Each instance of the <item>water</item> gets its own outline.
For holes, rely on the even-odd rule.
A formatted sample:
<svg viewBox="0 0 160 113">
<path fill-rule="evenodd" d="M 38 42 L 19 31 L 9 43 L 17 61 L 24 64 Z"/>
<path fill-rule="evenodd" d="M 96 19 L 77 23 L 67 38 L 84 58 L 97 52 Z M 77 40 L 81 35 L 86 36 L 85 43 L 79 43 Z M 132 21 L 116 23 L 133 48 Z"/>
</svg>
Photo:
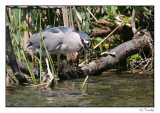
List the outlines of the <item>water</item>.
<svg viewBox="0 0 160 113">
<path fill-rule="evenodd" d="M 154 84 L 153 75 L 133 74 L 124 74 L 110 73 L 106 72 L 99 76 L 91 76 L 89 79 L 89 89 L 87 93 L 86 88 L 85 86 L 81 92 L 80 88 L 85 78 L 81 79 L 69 80 L 63 82 L 59 84 L 59 87 L 54 89 L 55 90 L 47 90 L 39 88 L 22 87 L 18 86 L 14 87 L 7 87 L 6 90 L 6 106 L 60 106 L 81 106 L 79 107 L 88 106 L 98 106 L 114 107 L 112 106 L 120 107 L 118 106 L 127 107 L 127 106 L 134 107 L 153 107 L 154 105 Z"/>
</svg>

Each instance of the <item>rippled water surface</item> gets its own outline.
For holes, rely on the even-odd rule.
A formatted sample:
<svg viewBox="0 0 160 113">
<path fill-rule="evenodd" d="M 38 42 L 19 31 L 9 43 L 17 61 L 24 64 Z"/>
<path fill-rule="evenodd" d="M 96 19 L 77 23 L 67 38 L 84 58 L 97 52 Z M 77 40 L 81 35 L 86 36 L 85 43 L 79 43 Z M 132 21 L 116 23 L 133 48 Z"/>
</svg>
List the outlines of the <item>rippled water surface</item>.
<svg viewBox="0 0 160 113">
<path fill-rule="evenodd" d="M 6 106 L 81 106 L 79 107 L 86 106 L 107 106 L 105 107 L 117 106 L 115 107 L 121 106 L 125 107 L 128 106 L 133 107 L 131 106 L 140 107 L 153 107 L 154 105 L 154 84 L 153 75 L 137 74 L 121 74 L 104 72 L 102 75 L 98 76 L 92 76 L 89 78 L 89 82 L 88 93 L 86 90 L 86 86 L 81 92 L 80 88 L 84 80 L 84 78 L 82 79 L 68 80 L 60 83 L 58 87 L 53 90 L 46 90 L 39 88 L 21 87 L 15 86 L 17 87 L 7 87 L 6 90 Z"/>
</svg>

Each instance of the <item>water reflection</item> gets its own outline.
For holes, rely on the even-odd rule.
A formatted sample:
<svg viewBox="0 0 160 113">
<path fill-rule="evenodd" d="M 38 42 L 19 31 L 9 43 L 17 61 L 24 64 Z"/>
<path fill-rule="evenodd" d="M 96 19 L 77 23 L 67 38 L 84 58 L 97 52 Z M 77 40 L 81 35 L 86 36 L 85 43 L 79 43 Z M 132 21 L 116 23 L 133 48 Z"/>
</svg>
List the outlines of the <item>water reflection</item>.
<svg viewBox="0 0 160 113">
<path fill-rule="evenodd" d="M 84 80 L 85 79 L 80 79 L 65 81 L 61 83 L 60 83 L 59 87 L 54 90 L 46 90 L 33 88 L 21 87 L 7 87 L 6 90 L 6 106 L 109 106 L 107 107 L 114 106 L 120 106 L 127 107 L 125 106 L 148 107 L 152 107 L 154 102 L 153 103 L 154 97 L 153 91 L 154 87 L 153 80 L 153 76 L 151 75 L 144 75 L 124 74 L 118 75 L 114 73 L 110 74 L 105 73 L 100 76 L 93 76 L 89 78 L 89 89 L 87 93 L 85 89 L 81 92 L 80 88 Z"/>
</svg>

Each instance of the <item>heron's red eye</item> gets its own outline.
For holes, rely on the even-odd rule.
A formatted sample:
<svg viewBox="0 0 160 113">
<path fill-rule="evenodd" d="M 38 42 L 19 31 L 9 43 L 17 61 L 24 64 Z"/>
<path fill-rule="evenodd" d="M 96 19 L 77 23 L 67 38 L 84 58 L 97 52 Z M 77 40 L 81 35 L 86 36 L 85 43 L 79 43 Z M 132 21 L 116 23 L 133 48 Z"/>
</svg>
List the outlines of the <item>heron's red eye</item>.
<svg viewBox="0 0 160 113">
<path fill-rule="evenodd" d="M 84 41 L 81 37 L 81 41 L 84 42 Z"/>
</svg>

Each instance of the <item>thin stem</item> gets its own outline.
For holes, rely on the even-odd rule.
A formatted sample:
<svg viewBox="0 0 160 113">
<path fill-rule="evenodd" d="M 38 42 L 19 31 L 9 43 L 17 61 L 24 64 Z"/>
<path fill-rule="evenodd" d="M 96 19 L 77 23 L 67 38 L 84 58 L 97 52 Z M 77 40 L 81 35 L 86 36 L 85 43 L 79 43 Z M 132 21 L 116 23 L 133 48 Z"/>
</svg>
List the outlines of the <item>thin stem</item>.
<svg viewBox="0 0 160 113">
<path fill-rule="evenodd" d="M 21 54 L 22 54 L 24 59 L 26 63 L 30 74 L 33 82 L 35 84 L 37 84 L 33 71 L 33 70 L 30 63 L 26 58 L 23 50 L 21 50 Z"/>
<path fill-rule="evenodd" d="M 18 46 L 17 44 L 18 50 L 18 58 L 21 62 L 21 59 L 22 61 L 20 52 L 21 50 L 20 51 L 21 45 L 19 44 L 21 44 L 20 40 L 21 28 L 21 9 L 19 9 L 19 31 L 17 32 L 18 36 L 17 34 Z M 18 35 L 18 33 L 19 33 L 19 34 Z"/>
<path fill-rule="evenodd" d="M 91 13 L 89 9 L 87 7 L 87 10 L 95 20 L 98 24 L 98 21 L 95 16 Z"/>
<path fill-rule="evenodd" d="M 87 93 L 88 91 L 88 80 L 90 79 L 87 79 Z"/>
<path fill-rule="evenodd" d="M 70 28 L 71 26 L 74 30 L 74 26 L 72 14 L 72 8 L 70 6 L 70 21 L 71 25 Z"/>
<path fill-rule="evenodd" d="M 40 84 L 42 81 L 42 67 L 41 69 L 42 65 L 42 46 L 41 41 L 42 41 L 41 28 L 41 13 L 40 15 L 40 30 L 39 28 L 40 32 Z"/>
<path fill-rule="evenodd" d="M 89 77 L 90 76 L 86 76 L 86 77 L 81 87 L 81 91 L 82 90 L 85 84 Z"/>
<path fill-rule="evenodd" d="M 125 23 L 123 22 L 118 26 L 107 36 L 99 43 L 93 48 L 95 49 L 101 44 L 110 36 L 121 26 Z"/>
<path fill-rule="evenodd" d="M 78 27 L 79 31 L 81 31 L 81 27 L 79 22 L 78 19 L 78 14 L 76 13 L 78 13 L 75 8 L 75 6 L 73 6 L 73 9 L 76 16 L 76 20 Z"/>
</svg>

